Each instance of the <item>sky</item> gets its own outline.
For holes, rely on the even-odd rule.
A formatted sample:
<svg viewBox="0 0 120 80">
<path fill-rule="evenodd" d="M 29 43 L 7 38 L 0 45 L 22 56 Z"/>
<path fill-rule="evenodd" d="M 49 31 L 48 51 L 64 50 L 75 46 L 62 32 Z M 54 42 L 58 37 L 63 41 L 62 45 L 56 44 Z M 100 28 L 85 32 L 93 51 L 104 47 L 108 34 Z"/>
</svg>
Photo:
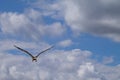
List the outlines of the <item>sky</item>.
<svg viewBox="0 0 120 80">
<path fill-rule="evenodd" d="M 0 60 L 0 80 L 119 80 L 120 78 L 120 57 L 119 59 L 120 53 L 120 36 L 119 38 L 120 30 L 120 8 L 119 10 L 120 4 L 120 0 L 62 0 L 2 0 L 0 3 Z M 40 55 L 37 62 L 32 62 L 31 58 L 27 55 L 15 48 L 14 45 L 16 45 L 30 52 L 34 55 L 47 48 L 53 45 L 55 47 L 45 53 Z"/>
</svg>

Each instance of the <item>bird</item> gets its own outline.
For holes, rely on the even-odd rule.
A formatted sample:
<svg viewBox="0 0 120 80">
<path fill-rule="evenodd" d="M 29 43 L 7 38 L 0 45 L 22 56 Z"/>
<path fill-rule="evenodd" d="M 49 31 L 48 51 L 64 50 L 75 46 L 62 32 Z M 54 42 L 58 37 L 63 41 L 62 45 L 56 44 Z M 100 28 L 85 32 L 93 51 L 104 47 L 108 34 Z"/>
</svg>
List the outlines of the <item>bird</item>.
<svg viewBox="0 0 120 80">
<path fill-rule="evenodd" d="M 33 61 L 37 62 L 37 59 L 39 55 L 49 50 L 55 46 L 52 46 L 42 51 L 35 56 L 34 56 L 29 52 L 28 51 L 21 48 L 15 45 L 14 46 L 14 47 L 24 52 L 25 53 L 27 53 L 32 59 L 32 63 Z"/>
</svg>

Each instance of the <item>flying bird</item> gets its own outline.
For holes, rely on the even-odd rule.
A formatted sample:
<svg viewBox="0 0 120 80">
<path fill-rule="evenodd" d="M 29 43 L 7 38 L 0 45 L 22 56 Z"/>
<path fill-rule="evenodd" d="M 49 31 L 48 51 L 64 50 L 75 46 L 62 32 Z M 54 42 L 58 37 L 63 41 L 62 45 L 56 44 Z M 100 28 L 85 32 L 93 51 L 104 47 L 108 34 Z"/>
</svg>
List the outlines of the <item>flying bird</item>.
<svg viewBox="0 0 120 80">
<path fill-rule="evenodd" d="M 52 48 L 54 47 L 52 46 L 42 51 L 35 56 L 34 56 L 29 52 L 28 51 L 21 48 L 15 45 L 13 46 L 20 50 L 26 53 L 30 56 L 31 56 L 32 60 L 33 63 L 33 61 L 37 62 L 37 59 L 39 55 L 51 49 Z"/>
</svg>

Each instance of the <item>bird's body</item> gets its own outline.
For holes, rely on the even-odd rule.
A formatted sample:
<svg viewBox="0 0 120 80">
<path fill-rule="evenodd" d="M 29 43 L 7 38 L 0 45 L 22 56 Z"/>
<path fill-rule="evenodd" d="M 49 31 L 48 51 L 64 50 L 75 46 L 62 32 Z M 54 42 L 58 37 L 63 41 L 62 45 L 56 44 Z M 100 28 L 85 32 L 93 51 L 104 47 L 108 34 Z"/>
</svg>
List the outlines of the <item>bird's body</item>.
<svg viewBox="0 0 120 80">
<path fill-rule="evenodd" d="M 30 56 L 31 56 L 32 60 L 33 61 L 37 62 L 37 59 L 39 55 L 45 52 L 48 50 L 49 50 L 54 47 L 52 45 L 51 47 L 44 50 L 38 54 L 38 55 L 34 56 L 29 52 L 28 51 L 21 48 L 15 45 L 13 46 L 20 50 L 26 53 Z"/>
<path fill-rule="evenodd" d="M 37 62 L 37 57 L 32 57 L 32 63 L 33 61 Z"/>
</svg>

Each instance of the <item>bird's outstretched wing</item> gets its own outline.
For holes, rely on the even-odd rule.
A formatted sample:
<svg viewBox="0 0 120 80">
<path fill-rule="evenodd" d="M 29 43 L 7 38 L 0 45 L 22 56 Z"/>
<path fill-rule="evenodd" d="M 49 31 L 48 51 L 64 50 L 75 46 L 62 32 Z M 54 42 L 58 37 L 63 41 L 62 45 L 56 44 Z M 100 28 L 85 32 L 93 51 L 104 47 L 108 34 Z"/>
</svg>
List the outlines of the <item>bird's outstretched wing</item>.
<svg viewBox="0 0 120 80">
<path fill-rule="evenodd" d="M 50 48 L 46 49 L 41 52 L 36 56 L 34 57 L 37 57 L 41 54 L 49 50 L 55 46 L 51 46 Z"/>
<path fill-rule="evenodd" d="M 32 57 L 33 59 L 34 56 L 27 51 L 15 45 L 13 46 L 20 50 L 26 53 Z"/>
</svg>

